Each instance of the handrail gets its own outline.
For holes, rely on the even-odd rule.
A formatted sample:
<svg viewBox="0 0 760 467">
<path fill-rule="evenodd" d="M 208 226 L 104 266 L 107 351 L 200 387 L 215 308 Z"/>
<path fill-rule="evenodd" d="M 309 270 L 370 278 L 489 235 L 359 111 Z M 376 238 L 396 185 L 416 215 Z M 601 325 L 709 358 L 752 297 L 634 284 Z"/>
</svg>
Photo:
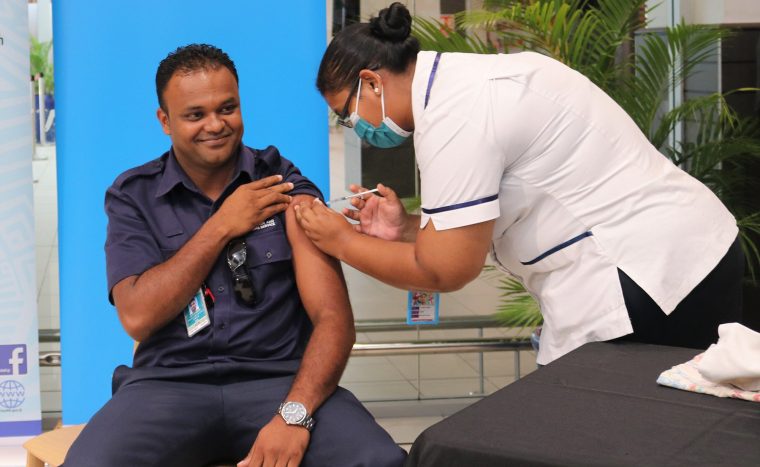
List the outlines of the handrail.
<svg viewBox="0 0 760 467">
<path fill-rule="evenodd" d="M 39 358 L 39 367 L 54 367 L 61 366 L 61 352 L 46 352 L 44 353 L 40 353 Z"/>
<path fill-rule="evenodd" d="M 60 329 L 38 329 L 39 342 L 51 343 L 49 342 L 60 342 Z"/>
<path fill-rule="evenodd" d="M 430 326 L 425 325 L 419 326 L 421 329 L 440 330 L 477 328 L 486 328 L 503 327 L 504 325 L 492 316 L 451 316 L 441 319 L 436 325 Z M 363 320 L 355 322 L 355 329 L 357 333 L 366 332 L 384 332 L 393 331 L 416 330 L 417 326 L 407 324 L 406 321 L 402 321 L 395 318 L 381 319 Z"/>
<path fill-rule="evenodd" d="M 351 352 L 351 356 L 377 356 L 421 354 L 441 354 L 459 352 L 488 352 L 510 350 L 516 351 L 533 349 L 529 338 L 475 338 L 471 339 L 433 340 L 406 342 L 362 343 L 355 343 Z M 61 365 L 61 352 L 46 352 L 39 355 L 40 366 L 53 367 Z"/>
<path fill-rule="evenodd" d="M 404 321 L 392 318 L 388 319 L 362 320 L 355 323 L 356 333 L 404 331 L 426 329 L 434 330 L 479 329 L 479 337 L 446 339 L 405 341 L 393 341 L 368 343 L 358 342 L 353 345 L 351 357 L 406 355 L 426 355 L 475 352 L 480 353 L 478 367 L 481 380 L 480 394 L 484 392 L 483 373 L 483 353 L 498 351 L 514 351 L 515 378 L 520 379 L 520 351 L 533 349 L 531 342 L 529 337 L 517 337 L 483 338 L 483 329 L 501 327 L 501 323 L 492 316 L 450 316 L 440 320 L 437 325 L 428 327 L 409 325 Z M 61 366 L 61 352 L 40 353 L 39 361 L 41 366 Z M 44 329 L 39 331 L 40 342 L 56 342 L 60 340 L 60 330 Z"/>
<path fill-rule="evenodd" d="M 474 339 L 440 340 L 405 342 L 363 343 L 355 343 L 350 356 L 377 356 L 400 355 L 423 355 L 462 352 L 488 352 L 510 350 L 516 351 L 532 349 L 529 338 L 521 339 L 499 338 L 476 338 Z"/>
<path fill-rule="evenodd" d="M 457 315 L 443 318 L 434 326 L 419 326 L 423 329 L 438 330 L 481 328 L 490 328 L 503 327 L 503 324 L 492 315 L 478 316 Z M 395 331 L 416 330 L 418 326 L 408 325 L 405 321 L 394 318 L 380 319 L 360 320 L 355 323 L 355 329 L 357 333 L 374 332 L 386 332 Z M 60 342 L 60 329 L 39 329 L 39 342 Z"/>
</svg>

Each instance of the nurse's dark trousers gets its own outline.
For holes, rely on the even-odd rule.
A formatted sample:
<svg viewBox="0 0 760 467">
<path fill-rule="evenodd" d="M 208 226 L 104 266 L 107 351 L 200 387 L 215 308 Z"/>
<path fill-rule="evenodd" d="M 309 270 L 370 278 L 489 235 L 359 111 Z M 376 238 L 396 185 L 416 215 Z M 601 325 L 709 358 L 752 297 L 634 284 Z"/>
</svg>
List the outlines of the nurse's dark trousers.
<svg viewBox="0 0 760 467">
<path fill-rule="evenodd" d="M 247 456 L 260 429 L 272 419 L 279 405 L 285 398 L 293 380 L 292 375 L 223 384 L 159 380 L 140 380 L 119 387 L 110 401 L 94 415 L 70 450 L 64 467 L 115 467 L 168 466 L 197 467 L 221 463 L 233 465 Z M 406 454 L 375 421 L 371 415 L 349 391 L 340 388 L 313 414 L 316 422 L 302 466 L 402 466 Z"/>
<path fill-rule="evenodd" d="M 619 275 L 625 302 L 635 332 L 617 340 L 705 349 L 718 340 L 717 328 L 720 324 L 730 322 L 740 322 L 742 313 L 742 284 L 745 260 L 738 237 L 725 256 L 700 284 L 682 301 L 670 315 L 666 315 L 654 301 L 629 277 L 619 269 Z"/>
</svg>

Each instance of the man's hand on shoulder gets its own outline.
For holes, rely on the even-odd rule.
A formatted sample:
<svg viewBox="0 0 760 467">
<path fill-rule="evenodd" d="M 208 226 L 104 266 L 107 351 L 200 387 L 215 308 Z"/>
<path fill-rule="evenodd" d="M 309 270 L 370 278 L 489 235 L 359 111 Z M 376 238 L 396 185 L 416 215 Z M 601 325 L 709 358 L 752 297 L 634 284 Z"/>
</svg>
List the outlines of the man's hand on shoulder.
<svg viewBox="0 0 760 467">
<path fill-rule="evenodd" d="M 224 202 L 212 219 L 221 226 L 226 236 L 231 239 L 244 235 L 269 218 L 287 209 L 291 200 L 289 195 L 284 194 L 293 189 L 293 183 L 281 183 L 282 175 L 275 175 L 239 186 Z"/>
<path fill-rule="evenodd" d="M 310 433 L 306 428 L 299 426 L 287 425 L 280 415 L 276 415 L 268 424 L 261 429 L 247 457 L 238 463 L 237 467 L 285 466 L 292 467 L 300 465 L 309 443 Z"/>
</svg>

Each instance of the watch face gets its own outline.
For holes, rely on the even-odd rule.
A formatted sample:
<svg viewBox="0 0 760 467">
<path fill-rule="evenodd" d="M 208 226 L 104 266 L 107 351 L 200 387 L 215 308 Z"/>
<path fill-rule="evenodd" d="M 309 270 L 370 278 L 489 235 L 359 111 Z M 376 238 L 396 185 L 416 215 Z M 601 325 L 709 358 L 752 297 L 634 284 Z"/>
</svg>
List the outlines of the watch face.
<svg viewBox="0 0 760 467">
<path fill-rule="evenodd" d="M 288 402 L 282 407 L 281 413 L 286 422 L 290 424 L 298 424 L 306 418 L 307 414 L 305 407 L 301 404 L 297 402 Z"/>
</svg>

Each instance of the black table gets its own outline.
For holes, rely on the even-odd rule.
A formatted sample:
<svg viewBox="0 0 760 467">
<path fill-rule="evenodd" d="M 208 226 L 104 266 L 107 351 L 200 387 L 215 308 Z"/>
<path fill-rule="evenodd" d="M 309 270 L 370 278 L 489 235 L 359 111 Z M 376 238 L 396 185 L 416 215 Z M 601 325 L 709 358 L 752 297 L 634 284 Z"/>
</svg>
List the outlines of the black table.
<svg viewBox="0 0 760 467">
<path fill-rule="evenodd" d="M 760 466 L 760 403 L 722 398 L 663 387 L 656 384 L 657 377 L 662 371 L 691 359 L 699 350 L 628 343 L 591 343 L 578 349 L 425 430 L 413 445 L 406 465 L 438 467 L 455 466 L 693 466 Z"/>
</svg>

